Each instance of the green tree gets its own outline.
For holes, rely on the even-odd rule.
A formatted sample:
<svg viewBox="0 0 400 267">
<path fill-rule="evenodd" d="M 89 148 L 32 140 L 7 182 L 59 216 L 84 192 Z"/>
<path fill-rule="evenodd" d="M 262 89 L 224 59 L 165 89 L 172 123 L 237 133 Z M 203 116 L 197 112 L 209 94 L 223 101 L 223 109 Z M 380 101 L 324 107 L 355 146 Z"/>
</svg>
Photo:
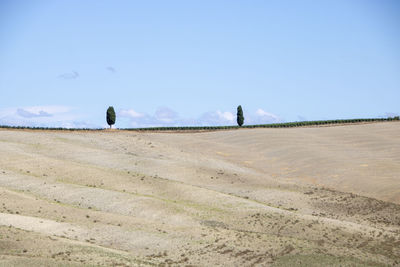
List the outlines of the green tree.
<svg viewBox="0 0 400 267">
<path fill-rule="evenodd" d="M 237 124 L 240 126 L 242 126 L 244 122 L 244 120 L 243 111 L 241 106 L 240 104 L 237 108 Z"/>
<path fill-rule="evenodd" d="M 111 128 L 115 123 L 116 119 L 116 115 L 113 107 L 111 106 L 107 109 L 106 116 L 107 123 L 110 127 Z"/>
</svg>

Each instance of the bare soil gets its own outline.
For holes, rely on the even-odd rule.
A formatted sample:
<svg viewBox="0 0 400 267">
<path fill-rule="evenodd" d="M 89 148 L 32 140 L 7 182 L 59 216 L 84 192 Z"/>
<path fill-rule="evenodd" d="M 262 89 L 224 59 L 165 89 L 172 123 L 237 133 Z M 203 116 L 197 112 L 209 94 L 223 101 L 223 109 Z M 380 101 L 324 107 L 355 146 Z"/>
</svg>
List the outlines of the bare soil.
<svg viewBox="0 0 400 267">
<path fill-rule="evenodd" d="M 149 265 L 198 266 L 400 266 L 400 122 L 276 129 L 246 129 L 226 131 L 177 133 L 118 131 L 72 132 L 56 131 L 0 130 L 0 266 L 145 266 Z"/>
</svg>

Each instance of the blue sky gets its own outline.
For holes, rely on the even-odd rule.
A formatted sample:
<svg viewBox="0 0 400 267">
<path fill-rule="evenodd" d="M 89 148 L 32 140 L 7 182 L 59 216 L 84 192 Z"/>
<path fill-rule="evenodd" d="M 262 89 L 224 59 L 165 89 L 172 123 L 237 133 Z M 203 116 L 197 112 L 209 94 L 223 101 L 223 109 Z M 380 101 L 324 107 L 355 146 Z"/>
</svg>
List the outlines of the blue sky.
<svg viewBox="0 0 400 267">
<path fill-rule="evenodd" d="M 106 127 L 105 112 L 108 106 L 113 105 L 118 113 L 116 127 L 129 127 L 169 125 L 230 125 L 236 122 L 236 107 L 240 104 L 244 107 L 245 124 L 286 121 L 387 116 L 400 113 L 400 2 L 393 0 L 263 1 L 208 0 L 194 1 L 100 1 L 43 1 L 1 0 L 0 6 L 0 124 L 42 126 L 85 127 Z"/>
</svg>

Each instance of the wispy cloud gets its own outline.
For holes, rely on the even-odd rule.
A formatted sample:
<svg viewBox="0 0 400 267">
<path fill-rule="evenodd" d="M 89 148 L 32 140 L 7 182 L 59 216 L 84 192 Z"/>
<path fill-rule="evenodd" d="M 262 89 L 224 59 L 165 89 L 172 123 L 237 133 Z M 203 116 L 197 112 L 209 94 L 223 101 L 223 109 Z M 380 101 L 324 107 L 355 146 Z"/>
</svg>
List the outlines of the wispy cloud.
<svg viewBox="0 0 400 267">
<path fill-rule="evenodd" d="M 112 73 L 115 73 L 116 71 L 117 70 L 113 67 L 111 66 L 107 66 L 109 67 L 106 67 L 106 70 Z"/>
<path fill-rule="evenodd" d="M 178 119 L 179 121 L 179 117 L 178 113 L 171 109 L 167 107 L 159 107 L 155 113 L 155 119 L 161 122 L 166 123 L 172 123 L 177 121 Z"/>
<path fill-rule="evenodd" d="M 391 112 L 387 112 L 383 115 L 378 117 L 381 117 L 385 118 L 392 117 L 390 118 L 398 116 L 400 115 L 399 113 Z"/>
<path fill-rule="evenodd" d="M 53 115 L 49 113 L 42 110 L 41 109 L 38 113 L 32 112 L 29 111 L 21 108 L 18 108 L 16 113 L 20 116 L 26 118 L 31 118 L 46 117 L 50 117 Z"/>
<path fill-rule="evenodd" d="M 276 115 L 272 113 L 266 111 L 260 108 L 255 112 L 256 116 L 256 123 L 275 123 L 283 121 Z"/>
<path fill-rule="evenodd" d="M 226 111 L 225 112 L 217 111 L 216 113 L 218 117 L 222 120 L 225 120 L 230 122 L 234 122 L 235 117 L 233 113 Z"/>
<path fill-rule="evenodd" d="M 207 125 L 211 126 L 224 125 L 233 125 L 236 123 L 235 120 L 236 119 L 235 115 L 231 112 L 227 111 L 223 111 L 217 110 L 218 111 L 213 111 L 207 112 L 203 114 L 197 119 L 195 119 L 196 125 L 203 126 L 207 126 Z"/>
<path fill-rule="evenodd" d="M 78 77 L 80 76 L 79 73 L 76 71 L 72 71 L 72 72 L 60 74 L 58 77 L 61 79 L 69 80 L 74 79 L 80 78 Z"/>
<path fill-rule="evenodd" d="M 144 114 L 136 112 L 135 110 L 131 109 L 123 109 L 119 112 L 119 116 L 129 118 L 140 118 L 145 116 Z"/>
<path fill-rule="evenodd" d="M 297 117 L 298 122 L 299 121 L 307 121 L 308 119 L 306 117 L 299 115 Z"/>
<path fill-rule="evenodd" d="M 171 109 L 167 107 L 159 107 L 153 115 L 138 112 L 132 109 L 123 109 L 118 112 L 118 116 L 129 119 L 131 127 L 148 127 L 171 126 L 178 126 L 185 125 L 188 121 L 179 117 L 178 113 Z"/>
</svg>

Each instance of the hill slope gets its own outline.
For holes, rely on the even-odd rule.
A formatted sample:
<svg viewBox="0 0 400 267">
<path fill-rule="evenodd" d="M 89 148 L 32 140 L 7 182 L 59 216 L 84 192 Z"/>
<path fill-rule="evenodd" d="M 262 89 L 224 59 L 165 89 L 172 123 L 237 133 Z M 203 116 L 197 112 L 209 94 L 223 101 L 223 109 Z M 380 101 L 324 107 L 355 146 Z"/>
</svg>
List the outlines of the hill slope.
<svg viewBox="0 0 400 267">
<path fill-rule="evenodd" d="M 5 265 L 84 264 L 110 265 L 115 264 L 138 265 L 168 264 L 223 265 L 286 265 L 301 264 L 309 266 L 311 262 L 334 265 L 399 264 L 400 250 L 400 122 L 374 124 L 282 129 L 248 129 L 228 131 L 196 133 L 144 133 L 120 131 L 80 132 L 10 130 L 0 130 L 0 262 Z"/>
</svg>

